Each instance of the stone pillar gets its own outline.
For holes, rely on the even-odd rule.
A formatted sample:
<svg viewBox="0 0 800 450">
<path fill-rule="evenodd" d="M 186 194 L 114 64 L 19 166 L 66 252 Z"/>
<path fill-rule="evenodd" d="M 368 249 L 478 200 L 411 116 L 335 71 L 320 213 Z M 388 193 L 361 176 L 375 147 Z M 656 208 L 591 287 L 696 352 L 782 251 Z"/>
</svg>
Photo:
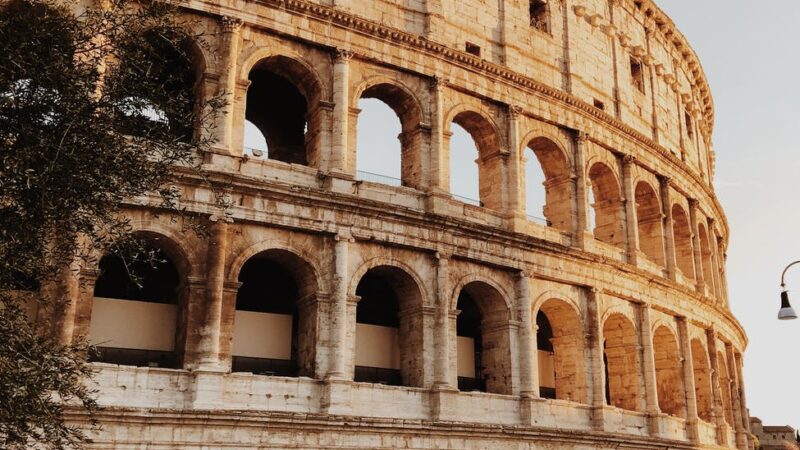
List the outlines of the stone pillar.
<svg viewBox="0 0 800 450">
<path fill-rule="evenodd" d="M 442 0 L 424 0 L 425 14 L 425 35 L 428 39 L 436 42 L 440 42 L 445 26 L 443 14 Z"/>
<path fill-rule="evenodd" d="M 534 331 L 535 322 L 532 316 L 530 286 L 530 276 L 521 270 L 517 275 L 515 290 L 518 309 L 518 314 L 520 322 L 519 335 L 520 386 L 520 395 L 531 397 L 539 397 L 538 362 L 536 335 Z"/>
<path fill-rule="evenodd" d="M 741 401 L 739 392 L 741 385 L 738 372 L 736 369 L 736 358 L 731 344 L 726 344 L 725 348 L 730 374 L 731 372 L 731 388 L 734 425 L 733 423 L 736 439 L 736 447 L 741 450 L 747 450 L 747 436 L 743 425 L 744 419 L 742 415 Z"/>
<path fill-rule="evenodd" d="M 620 84 L 620 72 L 625 73 L 627 64 L 623 63 L 628 60 L 624 55 L 621 59 L 619 55 L 623 53 L 619 41 L 614 34 L 614 30 L 616 30 L 615 17 L 615 9 L 617 2 L 614 0 L 610 0 L 608 3 L 609 19 L 611 28 L 606 29 L 610 31 L 608 35 L 610 39 L 610 44 L 612 56 L 613 78 L 613 88 L 614 116 L 618 119 L 622 120 L 622 102 Z M 622 61 L 622 67 L 619 66 Z"/>
<path fill-rule="evenodd" d="M 699 293 L 705 294 L 705 285 L 703 269 L 702 253 L 700 243 L 700 237 L 697 219 L 698 201 L 695 199 L 689 199 L 689 212 L 690 228 L 692 235 L 692 241 L 694 261 L 695 271 L 696 288 Z"/>
<path fill-rule="evenodd" d="M 660 413 L 658 402 L 657 382 L 656 373 L 651 320 L 651 307 L 648 303 L 639 305 L 640 317 L 640 321 L 639 326 L 642 349 L 642 354 L 645 394 L 645 410 L 649 418 L 649 431 L 652 437 L 658 437 L 661 432 L 658 417 Z"/>
<path fill-rule="evenodd" d="M 511 227 L 516 229 L 517 227 L 515 222 L 520 221 L 525 222 L 525 205 L 522 198 L 524 171 L 521 152 L 522 152 L 519 133 L 520 127 L 519 123 L 522 110 L 519 106 L 512 105 L 508 107 L 508 142 L 510 155 L 508 162 L 508 181 L 507 185 L 508 195 L 507 205 L 508 211 L 508 216 L 514 226 Z"/>
<path fill-rule="evenodd" d="M 719 264 L 720 291 L 720 297 L 724 299 L 725 304 L 727 305 L 729 300 L 728 293 L 728 283 L 726 273 L 726 262 L 727 256 L 725 252 L 725 245 L 724 238 L 718 236 L 717 241 L 717 248 L 718 246 L 717 256 Z"/>
<path fill-rule="evenodd" d="M 203 318 L 199 331 L 196 366 L 205 369 L 216 369 L 220 367 L 220 345 L 222 314 L 224 298 L 225 264 L 228 240 L 228 221 L 223 217 L 212 217 L 211 236 L 208 242 L 206 267 L 205 296 L 206 300 L 204 309 L 201 313 Z"/>
<path fill-rule="evenodd" d="M 588 135 L 582 132 L 578 132 L 575 141 L 574 169 L 575 195 L 575 203 L 574 207 L 575 227 L 574 245 L 582 249 L 585 249 L 587 239 L 591 238 L 591 233 L 588 229 L 588 195 L 587 176 L 585 164 L 585 156 L 588 139 Z"/>
<path fill-rule="evenodd" d="M 217 93 L 225 103 L 218 113 L 218 120 L 216 124 L 216 137 L 217 145 L 232 153 L 235 99 L 237 72 L 237 60 L 239 53 L 242 20 L 226 16 L 222 16 L 221 20 L 222 36 L 220 46 L 220 73 Z"/>
<path fill-rule="evenodd" d="M 711 368 L 714 420 L 717 430 L 717 442 L 724 447 L 728 446 L 728 438 L 727 425 L 725 421 L 724 406 L 720 378 L 720 362 L 718 356 L 717 348 L 716 331 L 713 323 L 711 327 L 706 330 L 707 345 L 708 349 Z"/>
<path fill-rule="evenodd" d="M 747 437 L 747 447 L 751 449 L 754 447 L 753 441 L 751 433 L 749 411 L 747 405 L 743 377 L 743 362 L 741 354 L 735 354 L 735 365 L 738 378 L 740 382 L 738 386 L 739 390 L 740 405 L 742 418 L 742 424 Z"/>
<path fill-rule="evenodd" d="M 56 343 L 63 345 L 69 345 L 73 343 L 77 307 L 80 301 L 80 284 L 79 280 L 80 268 L 80 261 L 75 257 L 67 267 L 62 268 L 56 279 L 53 281 L 52 294 L 46 308 L 50 326 L 48 331 Z"/>
<path fill-rule="evenodd" d="M 636 265 L 638 261 L 639 239 L 635 194 L 633 183 L 632 169 L 635 162 L 635 157 L 631 155 L 624 155 L 622 169 L 623 177 L 623 185 L 625 216 L 626 220 L 627 250 L 628 262 L 633 265 Z"/>
<path fill-rule="evenodd" d="M 681 353 L 683 358 L 683 371 L 686 401 L 687 415 L 686 425 L 688 438 L 695 443 L 699 443 L 699 438 L 698 423 L 699 421 L 696 398 L 696 390 L 694 376 L 694 370 L 692 357 L 691 344 L 688 331 L 688 322 L 686 317 L 677 317 Z"/>
<path fill-rule="evenodd" d="M 327 166 L 332 172 L 347 173 L 352 162 L 348 161 L 349 123 L 350 116 L 349 91 L 349 63 L 353 56 L 353 52 L 338 48 L 334 56 L 333 73 L 333 100 L 334 104 L 332 121 L 331 158 Z"/>
<path fill-rule="evenodd" d="M 649 74 L 650 93 L 652 113 L 651 117 L 652 125 L 652 138 L 654 142 L 659 143 L 660 141 L 660 134 L 658 116 L 658 97 L 657 92 L 658 84 L 656 81 L 656 76 L 660 74 L 655 73 L 657 69 L 650 67 Z M 645 21 L 645 39 L 646 51 L 648 55 L 652 54 L 651 46 L 651 42 L 657 26 L 652 18 L 647 18 Z M 649 64 L 652 66 L 652 59 Z M 663 72 L 663 65 L 662 67 L 662 74 Z"/>
<path fill-rule="evenodd" d="M 722 290 L 721 285 L 718 252 L 718 247 L 716 243 L 718 240 L 715 226 L 715 222 L 713 218 L 709 218 L 707 224 L 708 231 L 709 235 L 708 239 L 709 243 L 709 250 L 711 253 L 711 259 L 712 273 L 708 275 L 711 281 L 713 294 L 717 303 L 721 303 L 722 299 Z"/>
<path fill-rule="evenodd" d="M 94 288 L 101 271 L 97 269 L 84 269 L 80 271 L 79 282 L 79 299 L 77 307 L 75 311 L 74 326 L 72 337 L 73 343 L 78 339 L 85 339 L 88 341 L 91 322 L 91 315 L 93 306 L 94 292 Z"/>
<path fill-rule="evenodd" d="M 663 216 L 663 222 L 665 254 L 665 263 L 667 276 L 670 280 L 675 281 L 677 276 L 677 264 L 672 212 L 672 203 L 670 189 L 670 178 L 666 177 L 659 177 L 660 187 L 660 193 Z"/>
<path fill-rule="evenodd" d="M 605 370 L 603 358 L 604 354 L 600 306 L 601 294 L 597 288 L 589 288 L 587 294 L 587 314 L 586 323 L 587 329 L 586 338 L 587 342 L 585 347 L 588 351 L 590 360 L 589 369 L 585 378 L 592 381 L 592 394 L 591 398 L 592 414 L 592 420 L 594 429 L 602 431 L 604 427 L 604 410 L 606 403 L 606 383 Z"/>
<path fill-rule="evenodd" d="M 435 344 L 434 375 L 435 376 L 434 385 L 435 389 L 456 389 L 450 382 L 450 370 L 451 346 L 449 329 L 450 325 L 450 306 L 448 272 L 449 260 L 446 256 L 437 255 L 436 262 L 436 285 L 437 303 L 434 340 Z"/>
<path fill-rule="evenodd" d="M 346 373 L 345 364 L 347 349 L 346 343 L 348 307 L 347 285 L 349 278 L 348 269 L 349 237 L 337 235 L 334 250 L 334 283 L 333 302 L 331 310 L 331 357 L 330 366 L 326 378 L 343 379 Z"/>
<path fill-rule="evenodd" d="M 433 193 L 440 193 L 449 196 L 450 187 L 449 172 L 449 161 L 445 139 L 446 125 L 444 122 L 444 96 L 443 91 L 447 84 L 445 80 L 438 77 L 434 77 L 430 84 L 431 95 L 432 99 L 431 110 L 431 128 L 430 169 L 430 178 L 428 184 Z"/>
</svg>

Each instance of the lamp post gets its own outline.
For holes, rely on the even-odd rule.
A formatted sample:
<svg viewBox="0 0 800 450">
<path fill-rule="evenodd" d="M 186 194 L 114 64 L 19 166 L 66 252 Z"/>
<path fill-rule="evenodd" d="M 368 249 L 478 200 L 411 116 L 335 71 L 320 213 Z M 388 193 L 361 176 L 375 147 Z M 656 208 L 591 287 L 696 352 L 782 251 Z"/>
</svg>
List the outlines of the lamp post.
<svg viewBox="0 0 800 450">
<path fill-rule="evenodd" d="M 785 286 L 785 275 L 788 269 L 796 264 L 800 263 L 800 261 L 795 261 L 786 266 L 786 267 L 783 271 L 781 278 L 781 307 L 778 314 L 778 320 L 790 320 L 797 319 L 797 315 L 793 308 L 791 307 L 788 296 L 788 292 Z"/>
</svg>

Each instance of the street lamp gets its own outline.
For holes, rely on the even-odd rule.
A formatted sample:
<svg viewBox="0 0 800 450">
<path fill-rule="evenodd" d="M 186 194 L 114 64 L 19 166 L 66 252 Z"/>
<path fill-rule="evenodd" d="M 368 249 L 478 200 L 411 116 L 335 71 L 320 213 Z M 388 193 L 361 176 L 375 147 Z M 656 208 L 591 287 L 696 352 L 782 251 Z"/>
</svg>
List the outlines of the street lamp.
<svg viewBox="0 0 800 450">
<path fill-rule="evenodd" d="M 788 296 L 788 292 L 785 286 L 785 275 L 787 270 L 794 265 L 800 263 L 800 261 L 794 261 L 787 266 L 783 271 L 781 278 L 781 307 L 778 314 L 778 320 L 791 320 L 799 318 L 796 313 L 790 304 Z"/>
</svg>

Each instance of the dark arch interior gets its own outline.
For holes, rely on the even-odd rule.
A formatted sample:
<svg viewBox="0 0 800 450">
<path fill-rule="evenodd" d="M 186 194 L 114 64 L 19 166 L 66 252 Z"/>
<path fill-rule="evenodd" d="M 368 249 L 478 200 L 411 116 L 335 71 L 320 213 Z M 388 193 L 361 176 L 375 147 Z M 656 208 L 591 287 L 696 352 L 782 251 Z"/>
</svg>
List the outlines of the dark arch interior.
<svg viewBox="0 0 800 450">
<path fill-rule="evenodd" d="M 542 358 L 544 356 L 540 352 L 546 352 L 546 354 L 552 361 L 554 354 L 554 348 L 551 340 L 554 338 L 552 326 L 546 315 L 541 311 L 539 311 L 536 316 L 537 336 L 537 349 L 540 353 L 539 357 Z M 543 398 L 548 398 L 553 399 L 557 398 L 555 386 L 545 386 L 541 383 L 545 380 L 540 380 L 540 396 Z M 555 373 L 553 370 L 553 378 L 555 379 Z M 554 367 L 553 363 L 550 364 Z"/>
<path fill-rule="evenodd" d="M 179 304 L 180 284 L 180 275 L 175 265 L 166 253 L 156 247 L 151 247 L 130 262 L 117 255 L 110 254 L 103 257 L 99 262 L 100 274 L 95 284 L 94 296 L 109 299 L 175 305 Z M 169 351 L 129 348 L 109 347 L 98 341 L 95 351 L 90 352 L 89 360 L 123 365 L 138 366 L 176 367 L 179 360 L 175 351 Z M 125 323 L 118 323 L 120 327 L 132 326 Z"/>
<path fill-rule="evenodd" d="M 473 338 L 474 342 L 474 351 L 475 377 L 458 377 L 458 389 L 464 391 L 486 391 L 486 384 L 483 378 L 481 361 L 482 349 L 482 338 L 481 329 L 482 315 L 474 298 L 467 293 L 462 291 L 458 298 L 457 309 L 460 311 L 457 317 L 456 326 L 457 336 Z"/>
<path fill-rule="evenodd" d="M 368 271 L 361 279 L 356 289 L 356 295 L 360 297 L 356 310 L 356 324 L 372 325 L 391 328 L 400 328 L 400 319 L 399 314 L 400 302 L 393 278 L 379 268 Z M 401 369 L 363 366 L 355 365 L 354 381 L 376 383 L 392 385 L 403 385 Z"/>
<path fill-rule="evenodd" d="M 258 313 L 264 313 L 291 316 L 291 355 L 288 360 L 284 359 L 241 356 L 232 356 L 232 371 L 282 376 L 298 376 L 298 330 L 299 326 L 298 301 L 300 297 L 300 289 L 292 271 L 280 262 L 270 258 L 266 254 L 249 259 L 241 269 L 238 279 L 242 284 L 238 291 L 236 299 L 236 310 Z"/>
<path fill-rule="evenodd" d="M 275 73 L 267 65 L 257 65 L 250 73 L 249 77 L 251 84 L 247 92 L 247 104 L 245 118 L 256 126 L 263 135 L 267 143 L 269 159 L 298 164 L 307 165 L 308 161 L 306 151 L 305 135 L 307 127 L 307 100 L 297 87 L 288 79 Z"/>
<path fill-rule="evenodd" d="M 165 253 L 159 249 L 152 249 L 152 258 L 137 259 L 132 262 L 127 262 L 117 255 L 105 255 L 99 263 L 100 273 L 95 285 L 94 296 L 115 299 L 134 300 L 147 302 L 171 304 L 177 303 L 179 280 L 179 275 L 176 267 Z"/>
</svg>

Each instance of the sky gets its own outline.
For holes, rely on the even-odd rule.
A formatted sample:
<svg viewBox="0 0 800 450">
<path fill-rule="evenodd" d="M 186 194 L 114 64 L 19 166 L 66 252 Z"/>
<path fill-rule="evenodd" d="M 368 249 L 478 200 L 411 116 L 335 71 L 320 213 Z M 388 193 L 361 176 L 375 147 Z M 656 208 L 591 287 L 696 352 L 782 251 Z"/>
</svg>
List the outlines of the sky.
<svg viewBox="0 0 800 450">
<path fill-rule="evenodd" d="M 800 138 L 800 6 L 799 0 L 656 0 L 660 7 L 670 16 L 698 54 L 710 83 L 715 103 L 715 123 L 713 141 L 716 152 L 715 188 L 726 212 L 731 231 L 727 268 L 731 308 L 749 335 L 749 345 L 745 355 L 745 388 L 750 414 L 762 418 L 764 424 L 800 426 L 800 359 L 796 356 L 800 347 L 800 320 L 780 322 L 775 318 L 779 307 L 780 275 L 787 263 L 800 259 Z M 358 106 L 361 110 L 359 126 L 358 148 L 397 148 L 397 151 L 359 152 L 357 169 L 400 179 L 399 142 L 391 137 L 400 134 L 400 122 L 390 108 L 377 100 L 362 99 Z M 465 130 L 453 124 L 451 143 L 452 151 L 473 156 L 454 159 L 452 192 L 468 199 L 477 199 L 477 151 Z M 533 157 L 527 165 L 529 215 L 541 216 L 541 172 Z M 788 272 L 786 282 L 795 306 L 800 310 L 800 268 L 799 264 Z M 253 133 L 248 133 L 248 147 L 262 147 Z M 361 173 L 360 178 L 369 180 L 370 174 Z"/>
<path fill-rule="evenodd" d="M 800 426 L 800 320 L 782 322 L 777 320 L 781 272 L 788 263 L 800 259 L 800 138 L 800 26 L 800 3 L 796 0 L 657 0 L 657 4 L 670 16 L 698 54 L 710 84 L 715 105 L 714 147 L 716 152 L 715 188 L 727 215 L 731 232 L 727 268 L 731 308 L 749 335 L 749 345 L 745 355 L 745 391 L 751 415 L 760 417 L 765 424 Z M 787 272 L 786 282 L 794 307 L 800 307 L 800 268 L 799 264 Z"/>
</svg>

